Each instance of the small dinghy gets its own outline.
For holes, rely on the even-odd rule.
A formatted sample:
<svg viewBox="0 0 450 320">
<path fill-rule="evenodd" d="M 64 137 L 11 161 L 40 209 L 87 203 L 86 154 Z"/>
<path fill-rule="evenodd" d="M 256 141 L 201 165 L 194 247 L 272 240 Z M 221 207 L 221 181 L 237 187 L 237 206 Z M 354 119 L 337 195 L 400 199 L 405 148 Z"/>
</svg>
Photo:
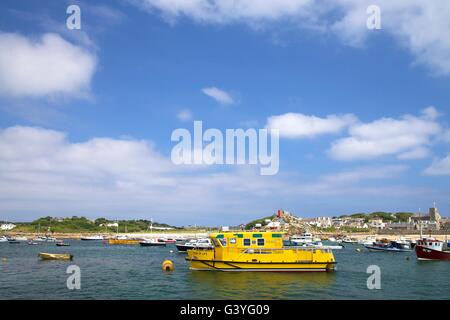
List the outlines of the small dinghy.
<svg viewBox="0 0 450 320">
<path fill-rule="evenodd" d="M 60 241 L 56 243 L 56 246 L 69 246 L 71 245 L 62 241 Z"/>
<path fill-rule="evenodd" d="M 39 253 L 38 257 L 39 256 L 42 260 L 71 260 L 73 259 L 73 255 L 69 254 L 63 254 L 45 253 Z"/>
</svg>

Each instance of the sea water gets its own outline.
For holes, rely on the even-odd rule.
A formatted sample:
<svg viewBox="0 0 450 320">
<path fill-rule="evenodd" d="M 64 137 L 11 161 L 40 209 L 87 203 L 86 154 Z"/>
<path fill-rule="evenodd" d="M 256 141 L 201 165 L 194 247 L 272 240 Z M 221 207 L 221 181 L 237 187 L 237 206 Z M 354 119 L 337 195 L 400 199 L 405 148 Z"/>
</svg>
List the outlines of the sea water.
<svg viewBox="0 0 450 320">
<path fill-rule="evenodd" d="M 417 261 L 415 253 L 369 252 L 360 245 L 346 245 L 346 248 L 334 252 L 337 263 L 337 271 L 325 273 L 234 272 L 190 271 L 185 260 L 186 254 L 178 253 L 174 244 L 165 247 L 111 246 L 98 241 L 67 240 L 71 247 L 57 247 L 54 242 L 37 245 L 0 243 L 0 299 L 431 299 L 450 299 L 450 261 Z M 67 286 L 67 269 L 71 264 L 80 267 L 81 289 L 69 290 Z M 38 252 L 69 253 L 74 255 L 73 261 L 41 261 L 38 257 Z M 367 281 L 371 274 L 366 271 L 372 264 L 380 267 L 381 289 L 368 289 Z M 175 268 L 173 272 L 162 272 L 161 265 L 166 258 L 172 260 Z M 355 250 L 360 247 L 361 253 Z"/>
</svg>

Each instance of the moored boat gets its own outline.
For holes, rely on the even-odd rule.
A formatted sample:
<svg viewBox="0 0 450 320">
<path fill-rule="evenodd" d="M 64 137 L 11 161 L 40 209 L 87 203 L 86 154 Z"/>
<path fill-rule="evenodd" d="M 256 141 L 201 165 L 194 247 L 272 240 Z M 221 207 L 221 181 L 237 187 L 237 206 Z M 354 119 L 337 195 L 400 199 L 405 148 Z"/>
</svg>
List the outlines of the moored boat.
<svg viewBox="0 0 450 320">
<path fill-rule="evenodd" d="M 135 245 L 139 244 L 140 241 L 136 239 L 109 239 L 108 242 L 108 244 L 113 245 Z"/>
<path fill-rule="evenodd" d="M 56 246 L 70 246 L 70 244 L 68 243 L 63 242 L 65 241 L 58 241 L 56 244 Z"/>
<path fill-rule="evenodd" d="M 56 238 L 48 236 L 42 236 L 38 237 L 32 240 L 35 242 L 56 242 L 57 240 Z"/>
<path fill-rule="evenodd" d="M 201 239 L 193 239 L 183 244 L 176 244 L 177 250 L 181 252 L 187 252 L 187 250 L 192 249 L 211 249 L 214 247 L 210 239 L 208 238 L 203 238 Z"/>
<path fill-rule="evenodd" d="M 329 249 L 306 248 L 288 248 L 283 246 L 283 232 L 245 232 L 238 231 L 234 232 L 212 233 L 210 238 L 214 246 L 214 249 L 193 249 L 187 251 L 188 255 L 186 259 L 190 264 L 190 270 L 233 271 L 282 271 L 286 272 L 299 271 L 332 271 L 336 262 L 333 253 Z"/>
<path fill-rule="evenodd" d="M 25 242 L 29 240 L 25 237 L 22 237 L 18 236 L 16 237 L 11 237 L 7 239 L 10 243 L 13 242 Z"/>
<path fill-rule="evenodd" d="M 1 236 L 0 239 L 0 243 L 5 242 L 5 243 L 9 241 L 8 240 L 5 236 Z"/>
<path fill-rule="evenodd" d="M 357 242 L 357 240 L 356 239 L 345 237 L 347 238 L 342 239 L 342 243 L 352 244 L 356 244 Z"/>
<path fill-rule="evenodd" d="M 73 255 L 69 254 L 64 254 L 46 253 L 39 253 L 38 256 L 43 260 L 71 260 L 73 259 Z"/>
<path fill-rule="evenodd" d="M 104 240 L 104 237 L 101 235 L 94 235 L 92 236 L 85 236 L 80 238 L 81 240 L 86 241 L 99 241 Z"/>
<path fill-rule="evenodd" d="M 162 241 L 161 241 L 158 239 L 146 239 L 148 240 L 140 241 L 139 243 L 140 245 L 145 247 L 146 246 L 166 246 L 166 242 Z"/>
<path fill-rule="evenodd" d="M 118 237 L 110 239 L 108 239 L 108 244 L 113 245 L 138 245 L 141 240 L 133 238 L 130 238 L 126 236 L 118 236 Z"/>
<path fill-rule="evenodd" d="M 296 245 L 300 245 L 310 243 L 314 242 L 313 241 L 313 236 L 311 233 L 305 232 L 303 234 L 299 235 L 295 235 L 290 238 L 290 241 L 296 244 Z"/>
<path fill-rule="evenodd" d="M 417 241 L 415 248 L 416 255 L 418 260 L 450 260 L 450 248 L 447 242 L 440 241 L 435 239 L 428 238 L 424 238 Z"/>
<path fill-rule="evenodd" d="M 408 252 L 412 251 L 411 247 L 407 244 L 397 243 L 399 242 L 394 241 L 386 242 L 382 241 L 378 241 L 376 242 L 375 242 L 371 245 L 365 245 L 366 248 L 370 251 L 378 251 L 399 252 Z"/>
<path fill-rule="evenodd" d="M 377 240 L 373 237 L 369 237 L 371 236 L 367 237 L 363 239 L 358 240 L 358 244 L 361 244 L 365 246 L 368 245 L 368 246 L 373 245 L 376 241 Z"/>
<path fill-rule="evenodd" d="M 167 244 L 175 244 L 176 242 L 176 240 L 172 238 L 159 238 L 158 240 Z"/>
</svg>

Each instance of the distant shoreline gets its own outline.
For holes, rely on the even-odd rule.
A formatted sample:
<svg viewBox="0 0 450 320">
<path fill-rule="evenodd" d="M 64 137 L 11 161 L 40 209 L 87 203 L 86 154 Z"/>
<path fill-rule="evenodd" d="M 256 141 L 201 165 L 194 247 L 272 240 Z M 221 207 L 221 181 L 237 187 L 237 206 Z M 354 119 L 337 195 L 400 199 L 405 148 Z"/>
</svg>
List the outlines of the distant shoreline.
<svg viewBox="0 0 450 320">
<path fill-rule="evenodd" d="M 160 237 L 169 238 L 185 238 L 183 239 L 194 238 L 207 237 L 210 232 L 203 230 L 194 231 L 190 230 L 180 230 L 178 231 L 168 231 L 137 233 L 87 233 L 89 232 L 83 233 L 78 232 L 76 233 L 50 233 L 49 235 L 58 239 L 69 239 L 80 240 L 82 237 L 96 235 L 101 235 L 106 238 L 113 238 L 118 235 L 123 236 L 127 236 L 131 238 L 156 238 Z M 415 233 L 402 234 L 400 233 L 396 234 L 358 233 L 340 233 L 315 234 L 323 240 L 325 240 L 331 237 L 345 237 L 360 240 L 369 237 L 373 237 L 379 239 L 384 239 L 393 240 L 402 237 L 409 239 L 419 239 L 421 234 Z M 23 236 L 32 239 L 45 234 L 43 233 L 15 232 L 9 232 L 4 233 L 11 236 Z M 431 237 L 440 240 L 450 239 L 450 233 L 445 234 L 431 234 Z M 423 233 L 422 237 L 429 237 L 430 234 Z M 216 233 L 220 231 L 212 231 Z M 258 232 L 256 229 L 254 232 Z"/>
</svg>

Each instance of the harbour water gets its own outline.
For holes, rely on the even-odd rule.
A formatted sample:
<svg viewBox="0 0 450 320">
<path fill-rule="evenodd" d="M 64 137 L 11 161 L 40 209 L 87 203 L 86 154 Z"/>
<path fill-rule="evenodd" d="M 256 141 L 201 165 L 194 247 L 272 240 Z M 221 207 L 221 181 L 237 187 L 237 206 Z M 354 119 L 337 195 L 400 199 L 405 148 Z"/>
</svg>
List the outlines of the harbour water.
<svg viewBox="0 0 450 320">
<path fill-rule="evenodd" d="M 401 253 L 369 252 L 360 245 L 346 245 L 346 248 L 334 252 L 337 263 L 337 271 L 329 273 L 296 273 L 212 272 L 190 271 L 184 259 L 186 255 L 178 253 L 174 244 L 164 247 L 112 246 L 99 242 L 68 240 L 70 247 L 56 247 L 54 242 L 31 246 L 26 243 L 16 244 L 0 243 L 0 299 L 450 299 L 450 262 L 440 261 L 417 261 L 414 252 Z M 69 290 L 66 285 L 67 278 L 71 275 L 66 273 L 67 266 L 74 264 L 81 268 L 81 290 Z M 366 268 L 371 265 L 378 265 L 381 271 L 381 289 L 369 290 L 367 286 L 368 273 Z M 38 257 L 38 252 L 69 253 L 74 255 L 74 261 L 41 261 Z M 166 258 L 173 261 L 175 268 L 174 272 L 163 272 L 160 265 Z M 361 252 L 357 252 L 355 248 L 361 248 Z"/>
</svg>

